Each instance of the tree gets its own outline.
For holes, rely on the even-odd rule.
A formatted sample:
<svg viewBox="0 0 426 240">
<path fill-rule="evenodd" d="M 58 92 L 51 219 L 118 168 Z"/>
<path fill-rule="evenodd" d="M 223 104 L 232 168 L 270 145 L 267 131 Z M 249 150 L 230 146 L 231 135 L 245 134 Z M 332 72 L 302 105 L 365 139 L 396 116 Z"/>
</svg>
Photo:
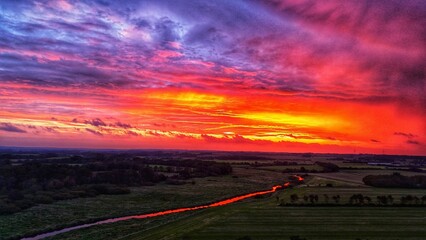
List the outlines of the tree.
<svg viewBox="0 0 426 240">
<path fill-rule="evenodd" d="M 392 195 L 388 195 L 387 197 L 389 204 L 393 204 L 394 199 Z"/>
<path fill-rule="evenodd" d="M 407 196 L 402 196 L 401 199 L 401 204 L 411 204 L 414 199 L 412 195 L 405 195 Z"/>
<path fill-rule="evenodd" d="M 315 198 L 316 197 L 312 194 L 309 195 L 309 201 L 312 203 L 310 204 L 314 204 Z"/>
<path fill-rule="evenodd" d="M 340 195 L 335 195 L 332 197 L 336 204 L 338 204 L 340 201 Z"/>
<path fill-rule="evenodd" d="M 361 194 L 355 194 L 351 196 L 349 200 L 351 204 L 364 204 L 364 196 Z"/>
<path fill-rule="evenodd" d="M 292 194 L 290 197 L 290 201 L 293 203 L 297 202 L 299 199 L 298 195 L 296 194 Z"/>
<path fill-rule="evenodd" d="M 377 203 L 381 205 L 387 205 L 388 203 L 388 197 L 386 196 L 377 196 Z"/>
<path fill-rule="evenodd" d="M 366 196 L 365 195 L 364 200 L 369 204 L 371 204 L 372 200 L 370 197 Z"/>
<path fill-rule="evenodd" d="M 415 197 L 413 198 L 414 202 L 416 205 L 420 203 L 420 198 L 417 197 L 417 196 L 413 196 Z"/>
<path fill-rule="evenodd" d="M 309 197 L 306 195 L 305 196 L 304 194 L 303 199 L 306 204 L 309 200 Z"/>
<path fill-rule="evenodd" d="M 328 204 L 329 202 L 329 196 L 327 194 L 323 194 L 325 202 L 326 203 Z"/>
</svg>

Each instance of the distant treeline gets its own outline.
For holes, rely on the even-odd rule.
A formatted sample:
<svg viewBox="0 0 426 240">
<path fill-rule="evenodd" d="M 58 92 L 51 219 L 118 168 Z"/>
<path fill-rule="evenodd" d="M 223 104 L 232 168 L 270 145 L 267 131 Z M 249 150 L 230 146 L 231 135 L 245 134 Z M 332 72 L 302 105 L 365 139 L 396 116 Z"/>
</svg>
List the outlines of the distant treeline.
<svg viewBox="0 0 426 240">
<path fill-rule="evenodd" d="M 336 164 L 325 162 L 315 162 L 315 165 L 319 166 L 323 169 L 319 170 L 315 169 L 307 169 L 303 166 L 297 169 L 295 168 L 288 168 L 281 171 L 281 172 L 286 173 L 324 173 L 337 172 L 341 169 Z M 284 166 L 286 165 L 282 165 L 280 166 Z"/>
<path fill-rule="evenodd" d="M 9 162 L 0 164 L 0 214 L 13 213 L 40 203 L 51 203 L 55 201 L 83 197 L 92 197 L 101 194 L 125 194 L 130 193 L 130 186 L 152 185 L 163 181 L 169 184 L 186 184 L 185 180 L 195 177 L 226 175 L 232 172 L 231 164 L 210 161 L 188 160 L 178 161 L 180 160 L 144 159 L 133 158 L 126 160 L 112 160 L 98 161 L 94 159 L 86 160 L 86 164 L 43 163 L 31 161 L 15 164 Z"/>
<path fill-rule="evenodd" d="M 312 194 L 300 196 L 297 194 L 291 194 L 289 201 L 285 201 L 285 199 L 281 199 L 277 196 L 277 200 L 280 206 L 423 206 L 423 208 L 426 204 L 426 195 L 420 197 L 413 195 L 400 196 L 399 200 L 395 198 L 391 195 L 379 195 L 374 197 L 361 194 L 354 194 L 348 198 L 346 202 L 343 202 L 340 195 L 332 195 L 324 194 L 320 195 L 316 194 Z"/>
<path fill-rule="evenodd" d="M 203 159 L 210 160 L 246 160 L 250 161 L 259 160 L 274 160 L 274 158 L 256 155 L 243 155 L 233 154 L 231 155 L 226 155 L 208 156 L 203 156 Z"/>
<path fill-rule="evenodd" d="M 226 175 L 232 173 L 232 166 L 228 163 L 211 161 L 191 160 L 175 160 L 153 159 L 136 158 L 132 161 L 140 164 L 151 165 L 169 166 L 177 168 L 179 173 L 181 177 L 185 178 L 194 177 L 200 177 L 213 176 Z"/>
<path fill-rule="evenodd" d="M 426 176 L 422 175 L 410 176 L 404 176 L 398 173 L 395 173 L 391 175 L 369 175 L 363 178 L 363 182 L 367 185 L 373 186 L 375 187 L 396 188 L 426 188 Z"/>
</svg>

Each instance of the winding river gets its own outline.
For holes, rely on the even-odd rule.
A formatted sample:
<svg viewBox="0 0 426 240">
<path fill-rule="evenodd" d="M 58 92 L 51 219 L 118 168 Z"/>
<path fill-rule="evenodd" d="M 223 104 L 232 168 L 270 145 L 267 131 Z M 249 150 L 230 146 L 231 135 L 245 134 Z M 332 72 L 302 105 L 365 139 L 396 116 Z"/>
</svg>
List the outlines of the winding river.
<svg viewBox="0 0 426 240">
<path fill-rule="evenodd" d="M 174 209 L 139 215 L 134 215 L 108 219 L 86 224 L 79 225 L 45 233 L 37 235 L 32 237 L 20 239 L 23 240 L 37 240 L 76 230 L 104 224 L 112 223 L 134 219 L 142 219 L 149 218 L 166 215 L 183 212 L 192 211 L 208 208 L 216 207 L 225 205 L 239 201 L 256 196 L 263 195 L 275 192 L 279 189 L 285 188 L 290 186 L 290 182 L 287 182 L 282 185 L 278 185 L 274 186 L 269 190 L 254 192 L 247 194 L 223 200 L 209 204 L 192 207 Z M 298 181 L 303 181 L 303 178 L 299 176 L 295 176 Z"/>
</svg>

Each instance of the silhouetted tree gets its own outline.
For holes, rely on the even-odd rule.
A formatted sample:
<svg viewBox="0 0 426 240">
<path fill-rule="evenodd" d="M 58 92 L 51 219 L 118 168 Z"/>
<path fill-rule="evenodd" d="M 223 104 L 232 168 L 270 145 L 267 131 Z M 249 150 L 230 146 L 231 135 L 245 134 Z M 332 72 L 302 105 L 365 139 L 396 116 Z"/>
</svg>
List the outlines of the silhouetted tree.
<svg viewBox="0 0 426 240">
<path fill-rule="evenodd" d="M 328 205 L 329 201 L 329 196 L 327 194 L 323 194 L 325 203 L 327 203 Z"/>
<path fill-rule="evenodd" d="M 340 201 L 340 195 L 335 195 L 332 197 L 336 204 L 338 204 Z"/>
<path fill-rule="evenodd" d="M 297 202 L 299 198 L 297 194 L 292 194 L 290 197 L 290 201 L 293 203 Z"/>
</svg>

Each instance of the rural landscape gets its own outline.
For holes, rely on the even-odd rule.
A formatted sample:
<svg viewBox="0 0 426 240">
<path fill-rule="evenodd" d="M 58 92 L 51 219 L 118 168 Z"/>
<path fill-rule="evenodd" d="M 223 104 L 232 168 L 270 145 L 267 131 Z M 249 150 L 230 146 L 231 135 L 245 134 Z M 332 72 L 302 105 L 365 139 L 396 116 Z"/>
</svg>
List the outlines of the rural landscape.
<svg viewBox="0 0 426 240">
<path fill-rule="evenodd" d="M 367 239 L 420 239 L 426 235 L 426 158 L 412 156 L 315 154 L 311 153 L 298 154 L 196 151 L 116 151 L 12 149 L 2 151 L 1 158 L 0 221 L 1 239 L 19 239 L 66 228 L 108 219 L 204 205 L 254 192 L 269 190 L 272 186 L 290 184 L 276 191 L 212 208 L 207 208 L 156 216 L 144 219 L 130 219 L 74 230 L 46 238 L 51 239 Z"/>
<path fill-rule="evenodd" d="M 0 240 L 332 240 L 426 240 L 426 0 L 0 0 Z"/>
</svg>

